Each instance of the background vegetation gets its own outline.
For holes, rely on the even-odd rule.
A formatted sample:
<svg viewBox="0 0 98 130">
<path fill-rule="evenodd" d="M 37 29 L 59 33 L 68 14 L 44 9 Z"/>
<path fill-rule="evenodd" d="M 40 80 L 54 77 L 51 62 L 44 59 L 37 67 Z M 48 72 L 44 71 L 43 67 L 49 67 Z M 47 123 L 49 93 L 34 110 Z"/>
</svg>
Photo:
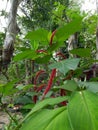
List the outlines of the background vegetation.
<svg viewBox="0 0 98 130">
<path fill-rule="evenodd" d="M 44 130 L 97 130 L 98 126 L 97 120 L 98 118 L 98 112 L 97 108 L 98 102 L 98 47 L 97 16 L 98 14 L 93 14 L 82 12 L 81 11 L 78 4 L 70 0 L 25 0 L 20 3 L 18 8 L 22 11 L 23 15 L 16 15 L 15 22 L 18 28 L 18 32 L 16 33 L 17 29 L 15 30 L 8 27 L 6 32 L 1 32 L 0 35 L 0 106 L 2 110 L 6 112 L 9 116 L 10 120 L 9 124 L 4 126 L 5 130 Z M 4 48 L 7 32 L 11 32 L 12 40 L 15 35 L 14 44 L 10 44 L 12 48 Z M 10 17 L 5 11 L 1 11 L 1 15 L 5 15 L 5 17 Z M 17 111 L 21 112 L 19 118 L 17 115 Z M 5 53 L 7 58 L 4 59 Z M 11 113 L 14 112 L 14 115 Z"/>
</svg>

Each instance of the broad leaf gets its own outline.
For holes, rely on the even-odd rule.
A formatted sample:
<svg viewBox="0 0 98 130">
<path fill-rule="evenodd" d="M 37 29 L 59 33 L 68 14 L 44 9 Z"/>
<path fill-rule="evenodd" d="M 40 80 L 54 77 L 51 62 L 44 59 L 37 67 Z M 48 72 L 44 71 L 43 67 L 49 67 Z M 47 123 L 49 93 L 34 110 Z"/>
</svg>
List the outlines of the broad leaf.
<svg viewBox="0 0 98 130">
<path fill-rule="evenodd" d="M 57 104 L 66 100 L 68 100 L 68 97 L 58 97 L 56 98 L 48 98 L 36 104 L 35 106 L 27 116 L 25 119 L 32 114 L 37 111 L 40 110 L 40 109 L 45 107 L 49 105 L 53 105 Z"/>
<path fill-rule="evenodd" d="M 38 54 L 36 53 L 32 50 L 27 50 L 25 51 L 24 51 L 20 53 L 19 53 L 14 57 L 14 61 L 18 61 L 26 59 L 34 59 L 40 56 L 36 55 Z"/>
<path fill-rule="evenodd" d="M 46 44 L 47 46 L 48 42 L 48 31 L 44 29 L 39 29 L 34 31 L 28 32 L 28 33 L 25 37 L 25 38 L 30 40 L 31 41 L 40 41 L 42 45 L 43 44 Z"/>
<path fill-rule="evenodd" d="M 72 130 L 97 130 L 98 128 L 98 96 L 93 93 L 92 93 L 88 91 L 79 91 L 81 92 L 76 92 L 72 95 L 70 103 L 68 105 L 68 116 L 71 126 Z"/>
<path fill-rule="evenodd" d="M 86 49 L 84 48 L 76 48 L 78 49 L 74 49 L 70 51 L 71 53 L 81 57 L 90 57 L 91 55 L 91 49 L 87 48 Z"/>
<path fill-rule="evenodd" d="M 78 18 L 74 20 L 69 23 L 61 28 L 58 29 L 56 33 L 56 37 L 58 38 L 58 41 L 65 41 L 68 37 L 69 39 L 69 36 L 80 30 L 82 26 L 81 27 L 82 23 L 81 25 L 82 21 L 82 18 Z"/>
<path fill-rule="evenodd" d="M 59 89 L 61 88 L 69 91 L 75 91 L 76 90 L 78 86 L 76 82 L 73 80 L 66 80 L 62 86 L 53 87 Z"/>
<path fill-rule="evenodd" d="M 33 127 L 33 130 L 36 130 L 40 128 L 40 130 L 97 130 L 98 126 L 97 119 L 98 121 L 98 108 L 97 110 L 98 104 L 98 96 L 88 91 L 81 91 L 79 92 L 74 92 L 72 96 L 69 103 L 68 104 L 68 109 L 67 111 L 66 107 L 57 108 L 53 110 L 43 109 L 39 109 L 28 116 L 28 117 L 23 123 L 22 128 L 21 126 L 20 130 L 32 130 Z"/>
<path fill-rule="evenodd" d="M 38 129 L 43 130 L 71 130 L 71 128 L 69 124 L 67 113 L 67 111 L 66 107 L 60 107 L 62 108 L 53 109 L 55 110 L 50 110 L 44 109 L 37 112 L 30 116 L 24 123 L 22 127 L 22 128 L 19 129 L 21 130 L 33 130 L 31 129 L 36 130 L 40 130 Z"/>
<path fill-rule="evenodd" d="M 79 63 L 80 59 L 79 58 L 75 58 L 73 59 L 68 59 L 58 62 L 54 63 L 50 65 L 49 66 L 50 69 L 56 68 L 57 69 L 62 73 L 65 75 L 69 70 L 75 70 L 77 67 Z"/>
</svg>

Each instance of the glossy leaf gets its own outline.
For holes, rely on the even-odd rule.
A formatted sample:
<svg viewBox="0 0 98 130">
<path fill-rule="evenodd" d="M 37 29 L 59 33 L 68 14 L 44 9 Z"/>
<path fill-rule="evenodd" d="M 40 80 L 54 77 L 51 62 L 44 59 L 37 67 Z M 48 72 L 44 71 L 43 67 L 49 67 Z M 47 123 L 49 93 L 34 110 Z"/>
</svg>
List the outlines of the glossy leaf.
<svg viewBox="0 0 98 130">
<path fill-rule="evenodd" d="M 47 107 L 45 106 L 51 105 L 51 106 L 59 103 L 63 101 L 68 100 L 68 97 L 59 97 L 55 98 L 48 98 L 36 104 L 35 106 L 27 116 L 26 118 L 33 114 L 35 112 L 41 109 L 42 108 Z"/>
<path fill-rule="evenodd" d="M 58 29 L 56 33 L 56 37 L 58 38 L 58 41 L 65 41 L 68 37 L 69 39 L 69 36 L 80 30 L 81 30 L 82 25 L 81 27 L 82 23 L 81 25 L 82 22 L 82 19 L 83 18 L 79 17 L 77 18 L 66 25 L 61 28 Z"/>
<path fill-rule="evenodd" d="M 44 29 L 39 29 L 34 31 L 28 32 L 28 33 L 25 37 L 25 38 L 30 40 L 31 41 L 39 41 L 43 43 L 41 44 L 45 44 L 48 45 L 48 31 Z"/>
<path fill-rule="evenodd" d="M 97 119 L 98 121 L 98 96 L 93 93 L 92 93 L 88 91 L 78 91 L 73 93 L 68 104 L 68 109 L 67 111 L 67 107 L 63 107 L 54 109 L 55 110 L 42 109 L 38 109 L 38 107 L 42 108 L 39 106 L 41 105 L 37 106 L 37 111 L 35 111 L 31 114 L 28 117 L 24 122 L 20 130 L 32 130 L 33 127 L 33 130 L 36 130 L 40 128 L 40 130 L 97 130 L 98 126 Z"/>
<path fill-rule="evenodd" d="M 80 59 L 79 58 L 75 58 L 73 59 L 68 59 L 58 62 L 54 63 L 50 65 L 49 66 L 50 69 L 56 68 L 57 69 L 62 73 L 65 75 L 69 70 L 75 70 L 77 67 L 79 63 Z"/>
<path fill-rule="evenodd" d="M 26 59 L 34 59 L 40 56 L 36 55 L 38 54 L 31 50 L 27 50 L 25 51 L 24 51 L 20 53 L 19 53 L 14 57 L 14 61 L 18 61 Z"/>
<path fill-rule="evenodd" d="M 98 128 L 98 96 L 93 93 L 92 93 L 88 91 L 79 91 L 81 92 L 76 92 L 72 95 L 70 103 L 68 105 L 68 116 L 71 126 L 72 130 L 97 130 Z"/>
<path fill-rule="evenodd" d="M 55 110 L 50 110 L 44 109 L 39 111 L 35 113 L 26 120 L 23 125 L 21 129 L 20 127 L 20 130 L 33 130 L 31 129 L 36 130 L 40 130 L 38 129 L 43 130 L 71 130 L 71 127 L 70 127 L 67 115 L 67 111 L 66 107 L 60 107 L 62 108 L 53 109 Z"/>
</svg>

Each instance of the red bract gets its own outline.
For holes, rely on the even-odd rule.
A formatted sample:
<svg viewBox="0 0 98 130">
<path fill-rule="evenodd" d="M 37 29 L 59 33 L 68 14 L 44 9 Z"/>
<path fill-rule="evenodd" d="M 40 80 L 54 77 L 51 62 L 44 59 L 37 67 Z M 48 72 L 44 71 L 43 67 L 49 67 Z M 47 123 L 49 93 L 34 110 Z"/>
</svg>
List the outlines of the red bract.
<svg viewBox="0 0 98 130">
<path fill-rule="evenodd" d="M 52 33 L 50 40 L 50 45 L 52 45 L 53 39 L 55 34 L 57 30 L 54 30 Z"/>
<path fill-rule="evenodd" d="M 53 69 L 51 73 L 50 78 L 48 82 L 48 84 L 43 94 L 42 100 L 51 88 L 53 81 L 56 75 L 56 69 Z"/>
</svg>

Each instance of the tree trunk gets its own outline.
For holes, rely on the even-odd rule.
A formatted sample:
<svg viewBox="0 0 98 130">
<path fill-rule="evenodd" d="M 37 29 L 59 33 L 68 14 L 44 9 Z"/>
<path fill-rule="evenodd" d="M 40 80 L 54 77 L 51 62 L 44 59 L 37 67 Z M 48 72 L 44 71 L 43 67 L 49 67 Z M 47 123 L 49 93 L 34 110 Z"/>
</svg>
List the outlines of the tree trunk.
<svg viewBox="0 0 98 130">
<path fill-rule="evenodd" d="M 31 69 L 30 64 L 31 64 L 30 60 L 25 60 L 25 74 L 26 74 L 25 78 L 25 82 L 27 85 L 31 83 L 31 75 L 30 72 L 31 74 Z"/>
<path fill-rule="evenodd" d="M 70 50 L 72 50 L 76 48 L 77 48 L 78 42 L 78 32 L 77 32 L 71 36 L 70 37 L 68 40 L 68 51 L 70 56 L 73 57 L 73 56 L 74 55 L 70 54 Z M 74 57 L 77 57 L 75 54 Z"/>
<path fill-rule="evenodd" d="M 16 21 L 17 9 L 19 5 L 19 2 L 20 4 L 21 0 L 12 0 L 11 2 L 11 6 L 8 17 L 8 23 L 7 30 L 4 42 L 2 56 L 2 64 L 3 68 L 7 68 L 7 67 L 10 62 L 13 55 L 14 46 L 15 40 L 15 38 L 17 34 L 19 31 L 19 29 Z"/>
</svg>

